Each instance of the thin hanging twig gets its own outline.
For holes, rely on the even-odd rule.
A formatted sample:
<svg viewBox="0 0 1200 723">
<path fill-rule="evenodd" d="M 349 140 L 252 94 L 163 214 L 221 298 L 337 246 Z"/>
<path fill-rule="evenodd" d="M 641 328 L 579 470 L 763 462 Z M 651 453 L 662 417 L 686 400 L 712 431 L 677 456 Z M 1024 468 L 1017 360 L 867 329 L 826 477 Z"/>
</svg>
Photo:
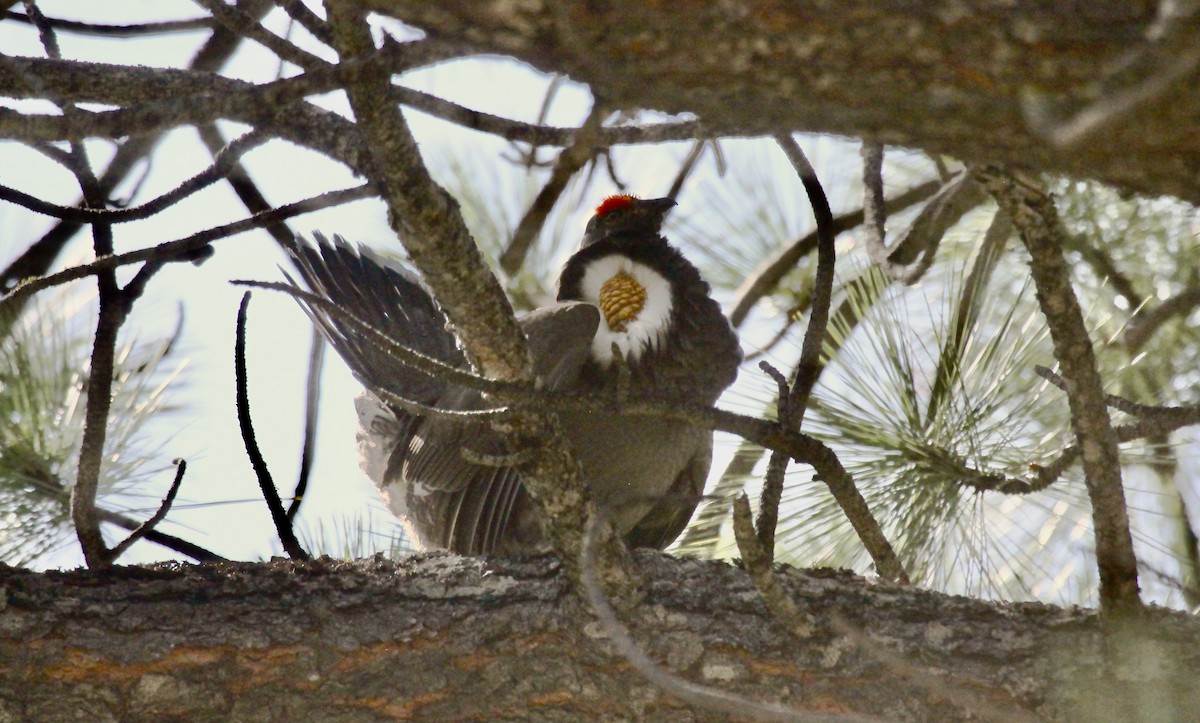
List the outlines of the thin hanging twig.
<svg viewBox="0 0 1200 723">
<path fill-rule="evenodd" d="M 323 338 L 314 325 L 312 336 L 306 385 L 305 422 L 301 456 L 297 481 L 292 500 L 287 511 L 288 522 L 293 524 L 307 489 L 314 457 L 318 426 L 319 404 L 322 386 L 320 377 L 324 362 L 326 346 Z"/>
<path fill-rule="evenodd" d="M 237 416 L 245 449 L 252 465 L 261 491 L 283 548 L 292 559 L 307 560 L 309 556 L 297 539 L 265 461 L 257 444 L 250 414 L 245 351 L 247 309 L 251 294 L 248 290 L 243 296 L 238 309 L 235 342 L 235 372 Z"/>
</svg>

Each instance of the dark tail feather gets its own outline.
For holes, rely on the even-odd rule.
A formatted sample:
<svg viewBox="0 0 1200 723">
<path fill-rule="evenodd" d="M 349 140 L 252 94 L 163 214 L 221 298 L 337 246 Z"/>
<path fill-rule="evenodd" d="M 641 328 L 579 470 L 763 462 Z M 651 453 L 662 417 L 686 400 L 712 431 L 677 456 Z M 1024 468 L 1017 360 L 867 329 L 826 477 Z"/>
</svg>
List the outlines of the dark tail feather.
<svg viewBox="0 0 1200 723">
<path fill-rule="evenodd" d="M 320 233 L 314 233 L 315 246 L 299 239 L 288 249 L 296 270 L 312 292 L 326 298 L 407 348 L 456 367 L 465 360 L 453 335 L 447 330 L 445 316 L 413 273 L 365 248 L 356 249 L 339 236 L 330 241 Z M 321 309 L 304 304 L 306 310 L 354 374 L 368 389 L 388 391 L 401 397 L 425 404 L 433 404 L 446 388 L 444 383 L 404 366 L 367 338 Z"/>
</svg>

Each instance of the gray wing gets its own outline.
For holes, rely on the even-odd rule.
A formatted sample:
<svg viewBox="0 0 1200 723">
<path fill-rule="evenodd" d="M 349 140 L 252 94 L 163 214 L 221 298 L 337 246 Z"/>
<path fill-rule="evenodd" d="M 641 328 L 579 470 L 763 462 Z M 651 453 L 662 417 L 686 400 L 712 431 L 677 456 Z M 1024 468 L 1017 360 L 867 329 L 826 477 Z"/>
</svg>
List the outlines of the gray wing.
<svg viewBox="0 0 1200 723">
<path fill-rule="evenodd" d="M 536 548 L 539 536 L 532 508 L 515 467 L 497 463 L 512 453 L 504 436 L 492 430 L 488 423 L 441 418 L 423 419 L 408 445 L 397 448 L 389 465 L 389 477 L 402 480 L 408 490 L 407 507 L 415 522 L 428 531 L 427 543 L 465 554 L 493 554 L 499 552 L 524 552 Z M 527 337 L 535 373 L 549 389 L 571 388 L 590 354 L 591 344 L 601 319 L 598 308 L 574 301 L 540 309 L 519 320 Z M 436 404 L 439 409 L 465 410 L 486 408 L 486 401 L 477 392 L 450 387 Z M 479 464 L 478 459 L 491 457 L 494 464 Z M 477 460 L 468 459 L 463 450 L 469 450 Z"/>
<path fill-rule="evenodd" d="M 591 345 L 600 324 L 600 310 L 595 306 L 581 302 L 563 302 L 535 310 L 522 318 L 520 324 L 527 337 L 535 374 L 543 381 L 548 389 L 555 390 L 570 388 L 578 378 L 582 367 L 590 357 Z"/>
<path fill-rule="evenodd" d="M 332 301 L 355 317 L 408 348 L 453 366 L 463 365 L 466 359 L 448 328 L 444 314 L 413 273 L 365 248 L 355 249 L 338 235 L 331 242 L 319 233 L 314 233 L 315 246 L 298 240 L 288 250 L 296 270 L 312 292 Z M 374 391 L 385 390 L 403 398 L 430 405 L 445 392 L 445 382 L 413 370 L 394 359 L 367 336 L 322 309 L 301 303 L 320 330 L 363 385 Z M 393 408 L 400 416 L 404 411 Z"/>
</svg>

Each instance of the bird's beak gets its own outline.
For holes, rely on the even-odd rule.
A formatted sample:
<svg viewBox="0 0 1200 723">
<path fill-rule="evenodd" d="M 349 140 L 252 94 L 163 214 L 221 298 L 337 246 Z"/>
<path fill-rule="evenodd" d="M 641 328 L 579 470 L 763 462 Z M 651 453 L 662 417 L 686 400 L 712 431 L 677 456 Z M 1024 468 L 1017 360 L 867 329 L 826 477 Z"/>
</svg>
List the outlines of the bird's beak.
<svg viewBox="0 0 1200 723">
<path fill-rule="evenodd" d="M 671 198 L 661 198 L 657 199 L 649 199 L 643 202 L 652 208 L 659 211 L 665 215 L 670 209 L 677 205 L 677 202 Z"/>
</svg>

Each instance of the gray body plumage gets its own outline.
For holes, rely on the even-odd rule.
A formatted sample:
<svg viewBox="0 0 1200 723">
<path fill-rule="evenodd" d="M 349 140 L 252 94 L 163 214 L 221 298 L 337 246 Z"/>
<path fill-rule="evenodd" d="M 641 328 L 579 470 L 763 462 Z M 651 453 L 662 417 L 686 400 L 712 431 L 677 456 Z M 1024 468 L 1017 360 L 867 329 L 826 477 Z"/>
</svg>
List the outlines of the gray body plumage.
<svg viewBox="0 0 1200 723">
<path fill-rule="evenodd" d="M 620 383 L 633 399 L 649 395 L 709 405 L 733 381 L 741 355 L 737 339 L 695 268 L 656 233 L 665 209 L 657 212 L 652 236 L 643 227 L 591 235 L 563 271 L 558 302 L 520 318 L 537 376 L 548 389 L 613 395 Z M 367 390 L 356 401 L 361 424 L 358 440 L 364 466 L 420 548 L 446 548 L 464 554 L 516 554 L 544 550 L 540 525 L 516 469 L 499 463 L 514 452 L 488 422 L 413 415 L 387 400 L 385 392 L 431 407 L 461 411 L 486 407 L 479 394 L 410 370 L 317 308 L 307 310 Z M 605 508 L 630 545 L 664 548 L 683 530 L 700 497 L 711 461 L 712 433 L 675 421 L 642 416 L 568 412 L 558 415 L 596 504 Z M 307 286 L 409 348 L 455 366 L 467 365 L 436 303 L 411 272 L 364 249 L 354 249 L 340 239 L 330 242 L 317 234 L 315 246 L 297 242 L 291 255 Z M 671 282 L 671 325 L 653 345 L 621 364 L 597 359 L 593 342 L 607 321 L 596 304 L 582 302 L 581 282 L 592 260 L 616 254 L 648 265 Z"/>
</svg>

